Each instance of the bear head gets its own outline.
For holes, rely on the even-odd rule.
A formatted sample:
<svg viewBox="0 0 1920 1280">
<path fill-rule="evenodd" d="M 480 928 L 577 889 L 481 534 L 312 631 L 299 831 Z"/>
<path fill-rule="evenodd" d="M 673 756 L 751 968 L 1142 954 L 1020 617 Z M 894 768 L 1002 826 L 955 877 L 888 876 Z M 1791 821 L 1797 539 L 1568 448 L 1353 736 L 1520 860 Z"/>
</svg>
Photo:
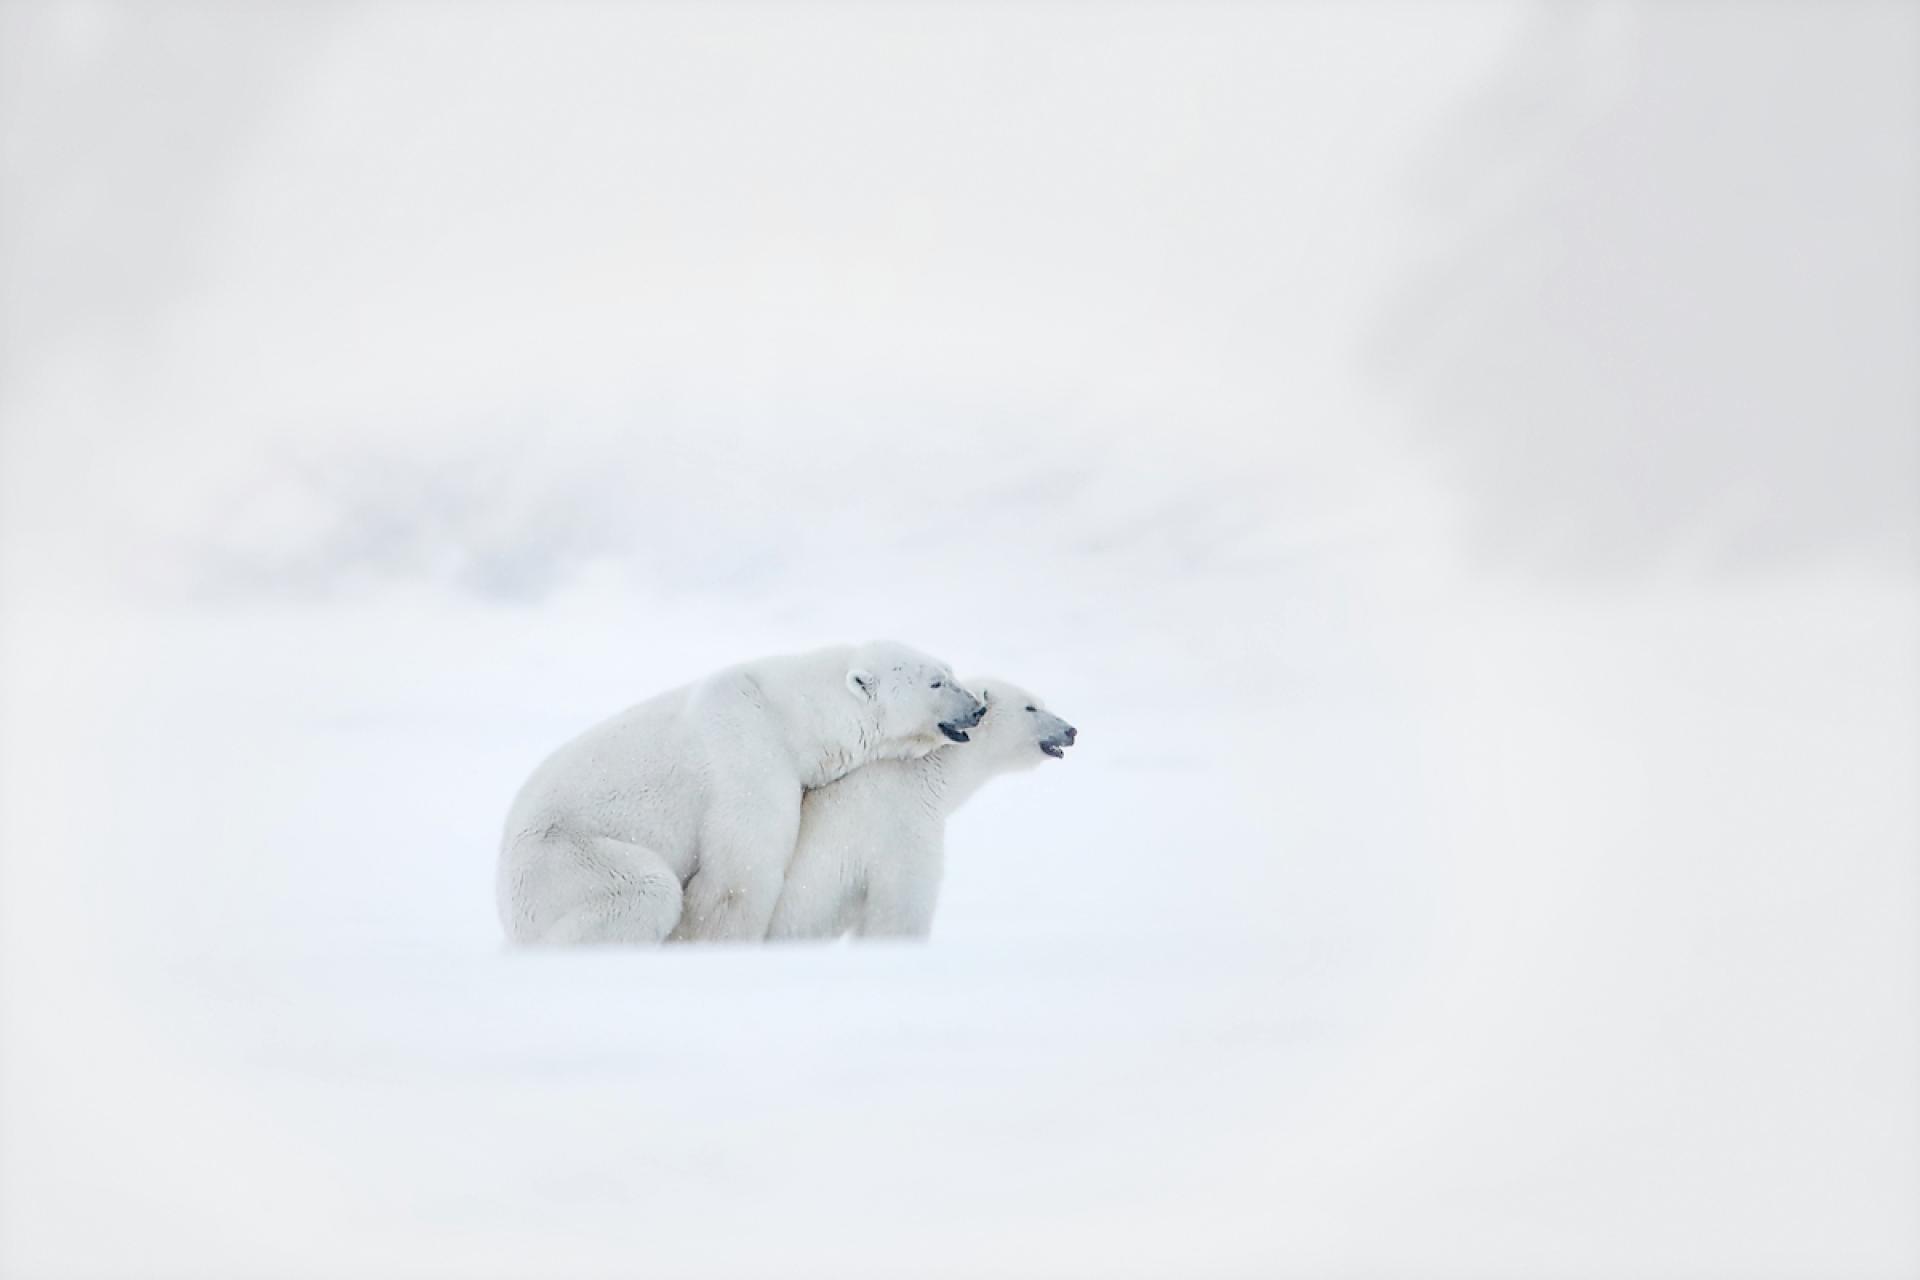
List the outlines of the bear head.
<svg viewBox="0 0 1920 1280">
<path fill-rule="evenodd" d="M 966 742 L 986 709 L 981 700 L 955 680 L 950 666 L 904 645 L 881 640 L 858 647 L 845 677 L 848 690 L 860 703 L 878 737 L 892 749 L 886 753 L 918 758 L 947 742 Z"/>
<path fill-rule="evenodd" d="M 968 681 L 985 705 L 985 712 L 970 736 L 974 744 L 964 749 L 991 757 L 980 762 L 999 770 L 1035 766 L 1042 757 L 1062 758 L 1077 737 L 1077 728 L 1047 709 L 1040 697 L 1008 681 L 984 677 Z"/>
</svg>

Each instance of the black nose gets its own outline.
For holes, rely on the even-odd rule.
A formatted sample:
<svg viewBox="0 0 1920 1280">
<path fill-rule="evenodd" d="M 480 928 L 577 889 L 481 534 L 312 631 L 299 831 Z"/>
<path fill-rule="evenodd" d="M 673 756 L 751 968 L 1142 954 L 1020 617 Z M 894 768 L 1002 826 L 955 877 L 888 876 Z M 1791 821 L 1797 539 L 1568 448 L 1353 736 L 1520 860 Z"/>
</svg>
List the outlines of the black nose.
<svg viewBox="0 0 1920 1280">
<path fill-rule="evenodd" d="M 1065 738 L 1071 744 L 1077 739 L 1077 729 L 1069 725 L 1065 730 Z"/>
</svg>

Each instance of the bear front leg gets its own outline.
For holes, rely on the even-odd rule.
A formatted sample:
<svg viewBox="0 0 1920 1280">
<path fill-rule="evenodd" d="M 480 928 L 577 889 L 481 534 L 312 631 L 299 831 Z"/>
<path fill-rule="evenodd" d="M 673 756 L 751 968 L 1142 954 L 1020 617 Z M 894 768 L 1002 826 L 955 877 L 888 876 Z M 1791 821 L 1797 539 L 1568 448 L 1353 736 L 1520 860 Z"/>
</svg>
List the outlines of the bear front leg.
<svg viewBox="0 0 1920 1280">
<path fill-rule="evenodd" d="M 797 779 L 781 795 L 766 787 L 744 790 L 739 795 L 718 797 L 702 827 L 696 871 L 685 886 L 683 913 L 670 941 L 760 941 L 766 938 L 797 841 L 801 795 Z"/>
<path fill-rule="evenodd" d="M 871 871 L 864 902 L 857 926 L 857 935 L 864 938 L 901 938 L 922 939 L 929 938 L 938 899 L 941 874 L 939 864 L 913 861 L 901 866 L 897 860 Z"/>
</svg>

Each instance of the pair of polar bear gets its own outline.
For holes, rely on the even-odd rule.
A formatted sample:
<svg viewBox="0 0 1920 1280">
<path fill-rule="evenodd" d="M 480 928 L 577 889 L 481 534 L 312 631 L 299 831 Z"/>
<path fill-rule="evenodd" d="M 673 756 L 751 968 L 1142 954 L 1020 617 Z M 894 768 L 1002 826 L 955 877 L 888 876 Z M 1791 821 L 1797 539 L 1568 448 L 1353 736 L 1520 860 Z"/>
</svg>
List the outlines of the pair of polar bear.
<svg viewBox="0 0 1920 1280">
<path fill-rule="evenodd" d="M 998 681 L 975 682 L 978 696 L 956 682 L 949 666 L 903 645 L 882 642 L 744 663 L 641 703 L 563 745 L 533 772 L 510 809 L 502 843 L 497 891 L 506 934 L 516 942 L 559 944 L 828 937 L 852 930 L 871 936 L 926 936 L 937 894 L 945 817 L 989 778 L 1063 753 L 1077 732 L 1025 691 Z"/>
</svg>

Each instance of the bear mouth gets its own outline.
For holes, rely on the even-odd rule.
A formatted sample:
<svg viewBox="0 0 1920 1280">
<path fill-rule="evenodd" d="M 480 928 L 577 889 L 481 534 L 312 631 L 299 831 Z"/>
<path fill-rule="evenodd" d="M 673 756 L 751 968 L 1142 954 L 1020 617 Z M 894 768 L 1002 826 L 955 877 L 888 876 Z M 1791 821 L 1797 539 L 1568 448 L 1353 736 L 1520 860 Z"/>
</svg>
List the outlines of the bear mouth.
<svg viewBox="0 0 1920 1280">
<path fill-rule="evenodd" d="M 1040 750 L 1048 756 L 1058 759 L 1064 758 L 1065 748 L 1068 744 L 1064 740 L 1055 738 L 1050 738 L 1039 742 Z"/>
<path fill-rule="evenodd" d="M 937 727 L 947 738 L 956 743 L 965 743 L 970 741 L 969 735 L 964 731 L 951 722 L 940 722 Z"/>
</svg>

